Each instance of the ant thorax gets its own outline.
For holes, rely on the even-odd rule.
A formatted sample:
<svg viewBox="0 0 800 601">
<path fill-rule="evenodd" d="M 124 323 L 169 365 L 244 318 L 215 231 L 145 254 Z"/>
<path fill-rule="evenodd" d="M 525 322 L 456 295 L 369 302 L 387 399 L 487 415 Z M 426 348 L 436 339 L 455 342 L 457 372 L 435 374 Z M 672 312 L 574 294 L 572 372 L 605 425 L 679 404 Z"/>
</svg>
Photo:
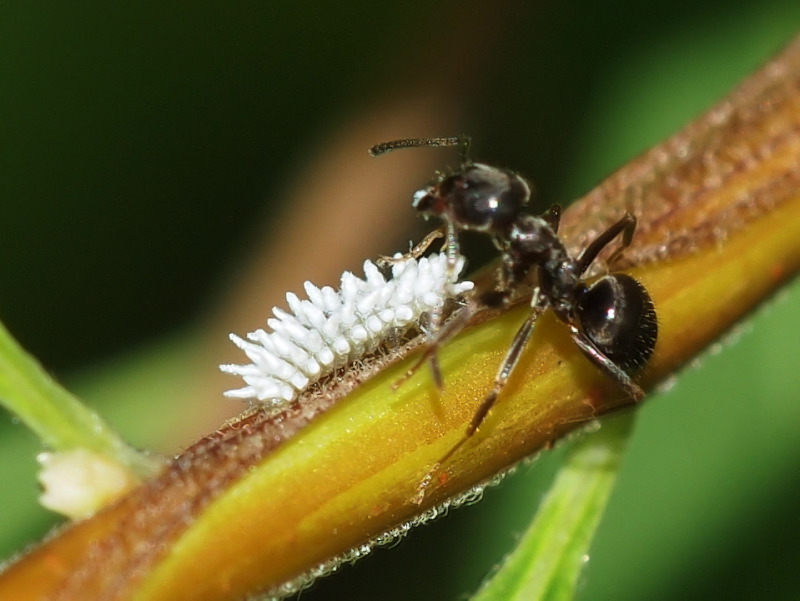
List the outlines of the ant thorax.
<svg viewBox="0 0 800 601">
<path fill-rule="evenodd" d="M 571 297 L 571 292 L 580 279 L 576 266 L 551 224 L 543 218 L 529 215 L 520 215 L 513 225 L 507 239 L 502 242 L 504 268 L 508 273 L 508 286 L 515 286 L 522 282 L 532 267 L 539 266 L 539 286 L 546 294 L 562 298 Z"/>
</svg>

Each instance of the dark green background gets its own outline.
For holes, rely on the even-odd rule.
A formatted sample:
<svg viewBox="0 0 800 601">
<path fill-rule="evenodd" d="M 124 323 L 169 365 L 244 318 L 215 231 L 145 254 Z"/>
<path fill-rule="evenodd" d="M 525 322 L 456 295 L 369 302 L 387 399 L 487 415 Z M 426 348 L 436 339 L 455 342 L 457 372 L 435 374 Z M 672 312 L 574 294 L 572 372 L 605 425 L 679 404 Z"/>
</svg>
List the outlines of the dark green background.
<svg viewBox="0 0 800 601">
<path fill-rule="evenodd" d="M 279 209 L 287 175 L 312 143 L 358 112 L 374 89 L 385 87 L 398 66 L 411 70 L 425 63 L 426 42 L 452 25 L 465 2 L 410 2 L 388 5 L 359 1 L 346 3 L 261 2 L 121 5 L 4 3 L 0 10 L 0 317 L 20 341 L 60 377 L 70 382 L 95 363 L 152 344 L 165 334 L 190 326 L 220 292 L 223 270 L 247 243 L 253 222 Z M 800 593 L 799 470 L 800 377 L 797 358 L 800 299 L 796 289 L 759 314 L 748 333 L 679 378 L 677 388 L 643 407 L 630 453 L 591 556 L 581 599 L 796 599 Z M 800 2 L 774 1 L 616 2 L 509 2 L 500 59 L 470 99 L 464 131 L 473 134 L 480 158 L 515 168 L 533 178 L 545 203 L 577 197 L 627 160 L 669 134 L 714 102 L 800 30 Z M 487 496 L 482 504 L 412 533 L 409 540 L 317 585 L 304 599 L 455 599 L 472 590 L 511 544 L 537 504 L 558 457 L 558 450 Z M 0 426 L 4 482 L 0 516 L 0 552 L 4 558 L 45 532 L 50 518 L 34 506 L 33 457 L 37 444 L 6 414 Z M 150 427 L 133 409 L 119 427 L 131 434 Z M 481 10 L 492 11 L 501 4 L 485 2 Z"/>
</svg>

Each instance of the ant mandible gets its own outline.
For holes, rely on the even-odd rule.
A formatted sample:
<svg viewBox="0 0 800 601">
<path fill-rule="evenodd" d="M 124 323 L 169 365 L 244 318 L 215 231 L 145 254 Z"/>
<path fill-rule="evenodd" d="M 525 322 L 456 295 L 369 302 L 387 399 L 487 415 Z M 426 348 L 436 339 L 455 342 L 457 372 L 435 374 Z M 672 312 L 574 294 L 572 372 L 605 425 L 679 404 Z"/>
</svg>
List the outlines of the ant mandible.
<svg viewBox="0 0 800 601">
<path fill-rule="evenodd" d="M 653 303 L 644 286 L 626 273 L 609 273 L 589 284 L 582 277 L 602 250 L 621 234 L 621 245 L 607 261 L 611 265 L 631 243 L 637 219 L 629 212 L 603 232 L 573 259 L 557 234 L 561 208 L 556 204 L 538 217 L 523 212 L 531 197 L 531 187 L 521 176 L 511 171 L 469 161 L 467 156 L 471 140 L 467 135 L 447 138 L 403 139 L 379 144 L 370 148 L 370 155 L 377 156 L 399 148 L 456 146 L 460 149 L 461 167 L 453 173 L 439 176 L 436 182 L 416 192 L 413 197 L 413 206 L 424 218 L 437 217 L 443 221 L 443 227 L 433 232 L 406 256 L 418 256 L 438 237 L 444 234 L 451 283 L 455 281 L 460 232 L 469 230 L 488 234 L 501 254 L 496 287 L 474 299 L 448 323 L 441 325 L 441 316 L 434 316 L 433 336 L 421 360 L 405 375 L 402 382 L 429 359 L 438 388 L 443 387 L 436 357 L 438 347 L 462 328 L 478 310 L 508 306 L 533 269 L 539 271 L 531 302 L 531 313 L 519 329 L 498 370 L 492 389 L 480 404 L 467 429 L 465 437 L 436 465 L 441 464 L 475 433 L 491 409 L 518 363 L 523 350 L 531 337 L 536 320 L 548 307 L 566 325 L 575 344 L 594 365 L 613 380 L 635 401 L 643 399 L 644 391 L 630 377 L 644 366 L 653 353 L 657 337 L 657 319 Z"/>
</svg>

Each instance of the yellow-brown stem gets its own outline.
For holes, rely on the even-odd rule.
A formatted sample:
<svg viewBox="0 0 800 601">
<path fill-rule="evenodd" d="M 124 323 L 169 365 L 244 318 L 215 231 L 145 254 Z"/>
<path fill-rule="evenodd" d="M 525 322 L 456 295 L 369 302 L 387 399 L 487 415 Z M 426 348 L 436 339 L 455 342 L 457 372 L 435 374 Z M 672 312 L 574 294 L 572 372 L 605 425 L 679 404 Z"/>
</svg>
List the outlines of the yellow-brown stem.
<svg viewBox="0 0 800 601">
<path fill-rule="evenodd" d="M 415 358 L 381 369 L 378 376 L 355 387 L 344 401 L 332 389 L 307 399 L 273 420 L 256 414 L 225 426 L 181 455 L 160 475 L 105 512 L 65 530 L 7 569 L 0 579 L 0 598 L 34 599 L 46 594 L 58 599 L 236 599 L 248 593 L 274 587 L 382 533 L 416 519 L 420 512 L 445 502 L 598 415 L 629 404 L 624 394 L 586 361 L 551 314 L 542 315 L 518 369 L 478 433 L 454 454 L 429 488 L 422 508 L 413 503 L 418 485 L 433 463 L 459 440 L 490 385 L 504 350 L 529 309 L 522 306 L 465 331 L 443 348 L 440 357 L 448 388 L 440 401 L 427 373 L 420 372 L 396 392 L 390 387 Z M 659 314 L 659 342 L 641 383 L 647 390 L 670 375 L 759 304 L 800 268 L 800 39 L 721 104 L 685 130 L 627 166 L 565 212 L 561 229 L 570 248 L 579 249 L 628 209 L 639 218 L 639 231 L 624 257 L 632 274 L 648 288 Z"/>
</svg>

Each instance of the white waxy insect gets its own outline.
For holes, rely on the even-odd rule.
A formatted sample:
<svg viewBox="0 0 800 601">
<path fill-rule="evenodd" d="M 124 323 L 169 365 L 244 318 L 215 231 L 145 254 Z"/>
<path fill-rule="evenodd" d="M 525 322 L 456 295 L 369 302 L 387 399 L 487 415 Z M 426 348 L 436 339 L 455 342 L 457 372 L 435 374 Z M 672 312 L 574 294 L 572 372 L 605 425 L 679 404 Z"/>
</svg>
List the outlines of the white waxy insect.
<svg viewBox="0 0 800 601">
<path fill-rule="evenodd" d="M 443 253 L 419 259 L 410 259 L 392 264 L 392 278 L 387 280 L 372 261 L 364 262 L 364 280 L 347 271 L 342 275 L 339 291 L 329 287 L 319 288 L 307 281 L 304 286 L 308 300 L 302 300 L 292 293 L 286 295 L 289 311 L 273 308 L 274 317 L 266 320 L 270 331 L 261 329 L 248 333 L 246 339 L 230 334 L 231 340 L 245 352 L 251 363 L 243 365 L 229 364 L 219 366 L 224 373 L 242 376 L 247 386 L 225 392 L 228 397 L 256 400 L 268 406 L 279 407 L 297 398 L 298 394 L 325 376 L 374 351 L 391 336 L 401 335 L 419 324 L 422 316 L 439 310 L 447 300 L 456 298 L 473 288 L 471 281 L 448 282 L 447 256 Z M 463 270 L 464 258 L 459 256 L 456 274 Z"/>
</svg>

